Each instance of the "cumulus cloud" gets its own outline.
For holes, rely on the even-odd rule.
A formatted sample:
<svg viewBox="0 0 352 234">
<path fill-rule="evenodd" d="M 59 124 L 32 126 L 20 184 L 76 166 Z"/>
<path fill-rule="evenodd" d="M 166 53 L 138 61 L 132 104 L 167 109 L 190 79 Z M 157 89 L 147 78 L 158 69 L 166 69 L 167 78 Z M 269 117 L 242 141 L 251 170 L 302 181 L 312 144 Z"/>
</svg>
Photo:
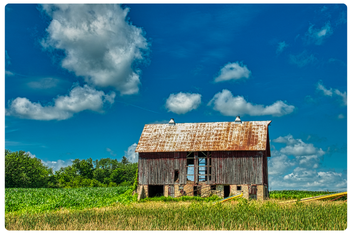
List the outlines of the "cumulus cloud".
<svg viewBox="0 0 352 234">
<path fill-rule="evenodd" d="M 136 146 L 137 148 L 137 143 L 136 143 L 132 144 L 132 145 L 128 147 L 127 151 L 125 151 L 125 156 L 128 160 L 129 162 L 134 163 L 138 162 L 138 158 L 139 156 L 138 152 L 135 152 Z"/>
<path fill-rule="evenodd" d="M 33 154 L 29 151 L 25 153 L 28 154 L 31 158 L 35 158 L 37 156 Z"/>
<path fill-rule="evenodd" d="M 43 165 L 53 169 L 53 172 L 57 171 L 62 167 L 66 167 L 72 165 L 73 160 L 72 159 L 64 160 L 50 161 L 46 161 L 39 159 L 43 164 Z M 27 154 L 32 158 L 36 158 L 36 155 L 33 154 L 29 151 L 25 153 Z"/>
<path fill-rule="evenodd" d="M 280 150 L 281 153 L 286 154 L 297 156 L 312 155 L 318 155 L 320 156 L 324 154 L 324 152 L 320 147 L 319 149 L 315 147 L 314 146 L 313 144 L 309 143 L 310 144 L 304 143 L 301 139 L 297 139 L 298 142 L 292 145 L 288 145 Z"/>
<path fill-rule="evenodd" d="M 298 140 L 293 138 L 293 136 L 289 134 L 290 135 L 284 136 L 285 137 L 279 136 L 278 138 L 271 140 L 274 142 L 279 143 L 283 143 L 287 145 L 293 145 L 299 143 L 299 141 Z"/>
<path fill-rule="evenodd" d="M 300 165 L 305 165 L 306 167 L 313 168 L 317 168 L 319 165 L 323 155 L 326 153 L 320 148 L 315 147 L 313 144 L 304 142 L 300 139 L 295 139 L 291 136 L 293 135 L 288 135 L 284 137 L 279 137 L 273 140 L 273 142 L 286 144 L 286 146 L 281 148 L 279 152 L 281 156 L 282 155 L 287 155 L 294 156 L 295 158 L 295 162 Z"/>
<path fill-rule="evenodd" d="M 281 100 L 277 101 L 271 105 L 267 106 L 262 105 L 258 104 L 253 104 L 245 100 L 243 96 L 236 96 L 235 98 L 229 90 L 224 89 L 222 92 L 217 93 L 208 104 L 208 106 L 212 106 L 214 110 L 218 111 L 222 114 L 226 116 L 251 115 L 249 116 L 261 116 L 265 115 L 280 116 L 286 115 L 292 113 L 295 109 L 295 107 L 287 104 Z"/>
<path fill-rule="evenodd" d="M 296 164 L 293 160 L 289 159 L 286 155 L 282 155 L 274 156 L 272 153 L 272 156 L 268 162 L 268 169 L 269 167 L 268 174 L 271 175 L 281 175 L 287 171 L 289 169 L 296 165 Z M 274 152 L 276 151 L 273 151 L 274 155 L 275 154 Z"/>
<path fill-rule="evenodd" d="M 166 101 L 166 107 L 170 113 L 171 112 L 178 114 L 184 114 L 192 110 L 197 109 L 201 102 L 201 95 L 199 94 L 191 93 L 187 93 L 179 92 L 181 93 L 174 94 L 170 94 L 170 95 Z"/>
<path fill-rule="evenodd" d="M 320 168 L 321 162 L 326 152 L 312 144 L 305 143 L 300 139 L 293 138 L 291 134 L 283 137 L 281 136 L 273 140 L 273 142 L 278 143 L 287 144 L 279 150 L 273 148 L 272 153 L 272 157 L 268 159 L 269 175 L 269 185 L 271 190 L 293 189 L 322 190 L 333 190 L 338 191 L 345 190 L 347 186 L 347 176 L 343 173 L 337 173 L 332 170 L 324 170 Z"/>
<path fill-rule="evenodd" d="M 53 104 L 49 104 L 45 106 L 38 102 L 39 103 L 32 102 L 26 98 L 19 97 L 9 102 L 8 106 L 10 106 L 6 110 L 6 115 L 16 116 L 22 118 L 40 120 L 62 120 L 67 119 L 71 117 L 76 113 L 86 110 L 89 110 L 102 113 L 105 105 L 114 103 L 115 93 L 113 92 L 106 94 L 102 91 L 98 91 L 84 84 L 84 87 L 76 86 L 70 91 L 69 95 L 65 96 L 59 96 L 55 99 Z"/>
<path fill-rule="evenodd" d="M 236 62 L 234 63 L 230 63 L 226 64 L 223 68 L 222 67 L 218 75 L 215 79 L 214 81 L 217 82 L 232 80 L 248 79 L 252 71 L 248 70 L 247 66 L 242 64 L 243 63 Z"/>
<path fill-rule="evenodd" d="M 61 167 L 65 167 L 70 166 L 73 164 L 73 159 L 67 159 L 69 160 L 65 160 L 49 161 L 45 161 L 41 160 L 44 165 L 48 167 L 53 169 L 53 172 L 60 170 Z"/>
<path fill-rule="evenodd" d="M 316 89 L 319 93 L 320 91 L 324 96 L 335 97 L 340 100 L 341 105 L 345 106 L 346 104 L 347 106 L 347 95 L 346 91 L 343 93 L 337 89 L 331 89 L 333 88 L 327 89 L 322 83 L 322 81 L 319 81 L 317 84 Z"/>
<path fill-rule="evenodd" d="M 142 29 L 135 26 L 130 23 L 127 18 L 129 8 L 122 9 L 119 5 L 87 4 L 89 5 L 77 4 L 61 4 L 57 5 L 43 5 L 42 10 L 52 19 L 47 29 L 47 35 L 41 42 L 43 48 L 51 51 L 56 49 L 64 51 L 65 55 L 60 65 L 69 71 L 73 72 L 78 76 L 82 76 L 89 84 L 101 87 L 113 87 L 120 92 L 121 95 L 133 94 L 139 92 L 140 78 L 140 71 L 137 67 L 140 62 L 144 61 L 149 49 L 149 45 L 145 37 Z"/>
<path fill-rule="evenodd" d="M 305 35 L 305 39 L 307 43 L 312 43 L 317 45 L 321 45 L 325 39 L 331 35 L 332 35 L 333 31 L 332 26 L 331 28 L 330 22 L 327 22 L 322 28 L 318 29 L 313 26 L 315 25 L 311 25 Z"/>
<path fill-rule="evenodd" d="M 309 169 L 300 167 L 298 167 L 293 170 L 293 172 L 286 175 L 281 178 L 275 178 L 269 182 L 269 186 L 277 190 L 286 189 L 295 189 L 300 188 L 301 190 L 320 191 L 327 191 L 325 190 L 334 191 L 346 191 L 347 187 L 347 176 L 342 173 L 338 173 L 332 170 L 322 171 L 313 169 Z"/>
</svg>

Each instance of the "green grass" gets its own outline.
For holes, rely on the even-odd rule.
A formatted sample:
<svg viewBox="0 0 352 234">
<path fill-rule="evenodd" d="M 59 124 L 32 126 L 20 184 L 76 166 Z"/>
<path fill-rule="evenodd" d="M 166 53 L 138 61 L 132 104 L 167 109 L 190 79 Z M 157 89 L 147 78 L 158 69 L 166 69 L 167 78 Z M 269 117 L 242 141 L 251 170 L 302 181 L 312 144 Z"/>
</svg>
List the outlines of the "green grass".
<svg viewBox="0 0 352 234">
<path fill-rule="evenodd" d="M 221 199 L 216 196 L 206 198 L 185 196 L 178 198 L 165 197 L 147 198 L 137 202 L 137 194 L 132 195 L 132 187 L 112 187 L 108 188 L 45 189 L 5 189 L 5 227 L 9 230 L 343 230 L 347 228 L 347 202 L 339 201 L 322 201 L 307 203 L 279 204 L 276 199 L 292 199 L 315 196 L 328 193 L 326 192 L 292 191 L 270 191 L 270 197 L 275 199 L 262 202 L 240 198 L 222 204 L 213 202 Z"/>
<path fill-rule="evenodd" d="M 264 202 L 250 201 L 243 199 L 238 201 L 221 204 L 212 205 L 212 202 L 195 202 L 197 201 L 176 203 L 156 202 L 152 201 L 127 205 L 120 204 L 113 207 L 106 207 L 98 209 L 73 210 L 68 212 L 63 211 L 34 214 L 15 214 L 13 213 L 5 215 L 5 226 L 7 230 L 345 230 L 347 227 L 347 204 L 343 202 L 328 202 L 300 203 L 288 205 L 284 205 L 269 201 Z"/>
<path fill-rule="evenodd" d="M 291 190 L 274 190 L 276 191 L 271 191 L 269 192 L 270 198 L 277 199 L 298 199 L 316 196 L 328 194 L 338 193 L 339 192 L 329 191 L 309 191 Z M 338 200 L 346 200 L 346 195 L 345 197 L 344 197 Z"/>
<path fill-rule="evenodd" d="M 62 208 L 79 209 L 108 206 L 115 203 L 121 199 L 120 195 L 126 192 L 131 187 L 125 186 L 127 187 L 107 187 L 85 188 L 58 189 L 40 188 L 36 189 L 26 188 L 5 188 L 5 213 L 12 212 L 25 212 L 34 213 L 46 211 L 57 210 Z"/>
</svg>

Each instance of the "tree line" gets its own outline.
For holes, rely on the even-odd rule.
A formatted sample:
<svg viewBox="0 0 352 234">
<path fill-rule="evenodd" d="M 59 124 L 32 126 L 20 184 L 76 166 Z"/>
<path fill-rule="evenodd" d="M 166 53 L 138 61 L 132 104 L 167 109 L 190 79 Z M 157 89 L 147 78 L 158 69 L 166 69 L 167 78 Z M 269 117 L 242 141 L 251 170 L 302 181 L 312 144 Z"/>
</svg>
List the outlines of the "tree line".
<svg viewBox="0 0 352 234">
<path fill-rule="evenodd" d="M 24 151 L 20 151 L 12 152 L 8 150 L 5 150 L 5 188 L 66 188 L 89 187 L 104 187 L 127 186 L 132 185 L 138 168 L 138 163 L 130 163 L 127 158 L 123 157 L 121 161 L 117 161 L 117 159 L 104 158 L 94 161 L 90 158 L 81 160 L 76 158 L 70 166 L 62 167 L 57 171 L 54 172 L 52 168 L 45 166 L 39 158 L 31 157 Z"/>
</svg>

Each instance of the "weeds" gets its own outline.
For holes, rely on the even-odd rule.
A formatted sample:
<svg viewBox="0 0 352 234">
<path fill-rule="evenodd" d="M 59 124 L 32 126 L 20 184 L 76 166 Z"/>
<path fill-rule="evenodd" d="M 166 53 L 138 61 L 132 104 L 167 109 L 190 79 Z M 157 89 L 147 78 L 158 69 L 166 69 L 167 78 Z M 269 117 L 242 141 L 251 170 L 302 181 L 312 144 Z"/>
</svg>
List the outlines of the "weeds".
<svg viewBox="0 0 352 234">
<path fill-rule="evenodd" d="M 113 207 L 108 207 L 97 209 L 73 210 L 69 212 L 63 212 L 59 211 L 55 212 L 36 214 L 9 214 L 5 215 L 5 225 L 8 230 L 34 230 L 38 229 L 43 230 L 343 230 L 347 228 L 347 204 L 342 202 L 334 203 L 321 202 L 309 204 L 291 205 L 281 205 L 275 202 L 268 201 L 264 202 L 239 200 L 234 203 L 218 204 L 212 205 L 212 202 L 181 202 L 183 201 L 169 203 L 152 201 L 140 203 L 132 203 L 128 205 L 119 204 Z"/>
</svg>

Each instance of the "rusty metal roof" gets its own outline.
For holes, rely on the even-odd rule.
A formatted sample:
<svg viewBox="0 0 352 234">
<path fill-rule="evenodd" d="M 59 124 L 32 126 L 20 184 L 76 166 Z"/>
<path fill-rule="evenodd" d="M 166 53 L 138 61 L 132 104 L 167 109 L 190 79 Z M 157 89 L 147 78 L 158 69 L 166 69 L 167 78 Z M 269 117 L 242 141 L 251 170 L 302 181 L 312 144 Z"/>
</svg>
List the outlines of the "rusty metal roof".
<svg viewBox="0 0 352 234">
<path fill-rule="evenodd" d="M 139 142 L 136 149 L 136 152 L 173 152 L 196 151 L 233 151 L 237 150 L 250 151 L 262 151 L 266 150 L 268 133 L 268 126 L 272 121 L 250 121 L 246 122 L 242 121 L 242 123 L 228 122 L 191 123 L 176 123 L 175 125 L 165 124 L 146 124 L 141 135 Z"/>
</svg>

